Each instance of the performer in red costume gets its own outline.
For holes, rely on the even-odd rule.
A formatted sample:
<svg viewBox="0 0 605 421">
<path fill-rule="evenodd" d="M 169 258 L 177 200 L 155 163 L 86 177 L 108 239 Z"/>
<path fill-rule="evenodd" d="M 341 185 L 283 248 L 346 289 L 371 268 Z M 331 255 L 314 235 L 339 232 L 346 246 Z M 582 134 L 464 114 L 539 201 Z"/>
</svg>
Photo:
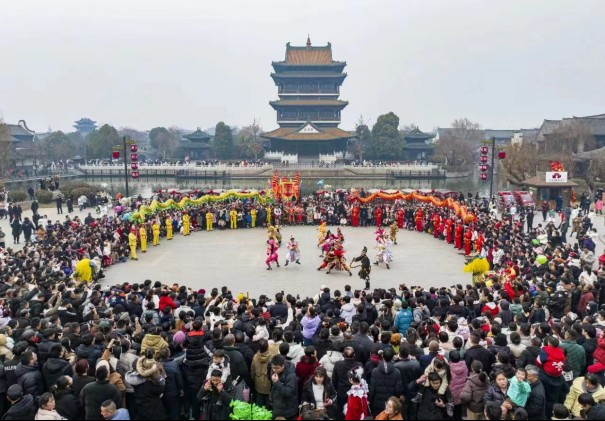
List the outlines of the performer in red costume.
<svg viewBox="0 0 605 421">
<path fill-rule="evenodd" d="M 455 246 L 458 250 L 462 249 L 462 245 L 463 229 L 462 225 L 459 221 L 456 225 L 455 230 Z"/>
<path fill-rule="evenodd" d="M 396 212 L 397 225 L 399 229 L 403 229 L 404 223 L 404 215 L 405 215 L 404 211 L 402 207 L 398 207 L 397 211 Z"/>
<path fill-rule="evenodd" d="M 452 244 L 454 239 L 454 229 L 453 222 L 451 218 L 446 219 L 445 230 L 445 238 L 447 242 L 447 243 Z"/>
<path fill-rule="evenodd" d="M 477 237 L 475 241 L 475 250 L 477 253 L 481 253 L 482 248 L 485 241 L 485 239 L 481 231 L 479 231 Z"/>
<path fill-rule="evenodd" d="M 438 213 L 435 213 L 433 216 L 433 232 L 434 238 L 438 238 L 439 237 L 440 229 L 441 219 Z"/>
<path fill-rule="evenodd" d="M 472 231 L 470 227 L 467 227 L 464 234 L 464 245 L 465 255 L 468 256 L 470 255 L 472 247 Z"/>
<path fill-rule="evenodd" d="M 376 225 L 377 227 L 381 227 L 382 225 L 382 220 L 383 212 L 382 207 L 378 206 L 377 206 L 375 210 L 375 215 Z"/>
<path fill-rule="evenodd" d="M 423 230 L 423 219 L 424 215 L 422 209 L 417 209 L 415 217 L 416 229 L 418 232 L 422 232 Z"/>
<path fill-rule="evenodd" d="M 351 211 L 352 219 L 351 217 L 352 226 L 354 227 L 358 227 L 359 225 L 360 209 L 358 204 L 355 204 L 352 209 Z"/>
</svg>

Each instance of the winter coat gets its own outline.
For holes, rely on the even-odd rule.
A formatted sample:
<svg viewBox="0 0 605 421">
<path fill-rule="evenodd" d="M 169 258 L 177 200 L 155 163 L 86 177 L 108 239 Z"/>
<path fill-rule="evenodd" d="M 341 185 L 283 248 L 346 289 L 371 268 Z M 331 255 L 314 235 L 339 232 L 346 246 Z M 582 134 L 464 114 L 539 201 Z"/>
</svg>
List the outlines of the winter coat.
<svg viewBox="0 0 605 421">
<path fill-rule="evenodd" d="M 200 419 L 207 420 L 230 420 L 229 416 L 231 412 L 230 408 L 230 404 L 234 396 L 234 389 L 232 384 L 226 383 L 220 393 L 214 388 L 209 392 L 202 387 L 197 395 L 197 399 L 201 402 Z"/>
<path fill-rule="evenodd" d="M 42 376 L 37 365 L 32 366 L 28 365 L 24 366 L 20 362 L 15 371 L 15 374 L 17 378 L 17 382 L 22 388 L 24 394 L 29 394 L 35 398 L 43 393 L 44 391 Z"/>
<path fill-rule="evenodd" d="M 51 358 L 47 360 L 42 369 L 42 375 L 46 389 L 50 389 L 54 385 L 60 377 L 64 375 L 73 376 L 73 370 L 71 364 L 67 361 L 62 359 L 56 358 Z"/>
<path fill-rule="evenodd" d="M 348 324 L 352 323 L 352 318 L 356 313 L 357 312 L 355 307 L 354 304 L 349 302 L 349 303 L 344 304 L 341 308 L 340 317 L 344 319 Z"/>
<path fill-rule="evenodd" d="M 329 399 L 333 401 L 333 404 L 325 408 L 329 419 L 337 419 L 339 413 L 336 404 L 336 400 L 337 396 L 336 391 L 330 379 L 326 378 L 323 383 L 324 387 L 323 398 L 323 402 Z M 313 391 L 314 378 L 310 378 L 304 385 L 302 391 L 301 398 L 301 402 L 314 404 L 316 408 L 317 405 Z"/>
<path fill-rule="evenodd" d="M 95 381 L 95 378 L 91 376 L 86 375 L 82 376 L 77 374 L 74 374 L 73 379 L 72 389 L 73 389 L 77 396 L 79 396 L 81 391 L 86 385 Z"/>
<path fill-rule="evenodd" d="M 39 408 L 35 416 L 35 420 L 61 420 L 66 419 L 60 415 L 57 411 L 53 410 L 52 411 Z"/>
<path fill-rule="evenodd" d="M 310 357 L 305 355 L 301 360 L 296 366 L 295 373 L 298 378 L 299 382 L 299 396 L 302 392 L 302 389 L 306 382 L 313 377 L 316 368 L 320 365 L 318 361 L 315 357 Z"/>
<path fill-rule="evenodd" d="M 546 419 L 545 412 L 545 405 L 546 399 L 544 386 L 540 380 L 539 380 L 534 383 L 530 383 L 531 391 L 526 403 L 525 408 L 528 413 L 528 420 L 539 420 Z"/>
<path fill-rule="evenodd" d="M 326 369 L 328 378 L 332 378 L 335 363 L 344 360 L 344 358 L 341 352 L 330 350 L 320 359 L 320 365 Z"/>
<path fill-rule="evenodd" d="M 154 384 L 151 380 L 147 380 L 140 384 L 133 385 L 135 402 L 137 406 L 137 419 L 142 420 L 166 420 L 168 419 L 166 411 L 163 403 L 161 397 L 164 391 L 164 386 Z"/>
<path fill-rule="evenodd" d="M 185 343 L 186 351 L 183 370 L 185 374 L 185 380 L 188 388 L 199 390 L 206 378 L 208 368 L 211 362 L 211 357 L 210 352 L 205 345 L 206 339 L 206 334 L 202 331 L 192 331 L 187 335 Z"/>
<path fill-rule="evenodd" d="M 163 348 L 168 347 L 168 343 L 159 335 L 146 334 L 143 339 L 141 343 L 141 347 L 140 354 L 143 356 L 147 348 L 153 348 L 156 353 Z"/>
<path fill-rule="evenodd" d="M 285 369 L 279 376 L 278 380 L 272 384 L 271 393 L 271 401 L 273 405 L 273 417 L 276 418 L 282 416 L 287 419 L 296 416 L 298 413 L 298 380 L 295 374 Z"/>
<path fill-rule="evenodd" d="M 92 345 L 88 345 L 80 344 L 75 350 L 78 360 L 83 359 L 87 359 L 89 363 L 89 367 L 94 368 L 98 360 L 102 355 L 102 351 L 97 348 L 96 346 Z"/>
<path fill-rule="evenodd" d="M 13 404 L 2 418 L 4 420 L 33 420 L 35 416 L 37 410 L 36 405 L 32 396 L 28 394 L 26 394 L 17 402 Z"/>
<path fill-rule="evenodd" d="M 488 402 L 494 402 L 500 405 L 503 403 L 506 398 L 506 393 L 502 392 L 500 388 L 493 382 L 488 388 L 483 397 L 483 403 L 485 404 Z"/>
<path fill-rule="evenodd" d="M 109 399 L 113 400 L 117 408 L 121 407 L 122 396 L 116 387 L 110 384 L 108 380 L 102 381 L 96 380 L 88 384 L 83 388 L 80 394 L 80 403 L 85 411 L 85 420 L 104 420 L 100 412 L 101 404 Z"/>
<path fill-rule="evenodd" d="M 403 390 L 403 384 L 401 374 L 392 362 L 387 363 L 382 363 L 372 371 L 368 397 L 372 413 L 376 415 L 384 410 L 386 401 L 393 395 L 398 396 L 402 394 Z"/>
<path fill-rule="evenodd" d="M 552 377 L 560 377 L 562 374 L 563 368 L 565 361 L 565 355 L 563 349 L 560 347 L 544 346 L 541 351 L 536 361 L 537 365 L 543 368 L 544 373 Z"/>
<path fill-rule="evenodd" d="M 250 376 L 249 370 L 245 360 L 243 356 L 237 347 L 225 346 L 224 345 L 223 349 L 225 353 L 229 358 L 230 364 L 230 369 L 232 378 L 235 382 L 239 378 L 238 382 L 244 380 L 248 386 L 252 383 Z"/>
<path fill-rule="evenodd" d="M 0 334 L 0 357 L 5 357 L 2 359 L 7 360 L 9 360 L 13 358 L 13 354 L 7 346 L 8 340 L 6 335 L 2 334 Z"/>
<path fill-rule="evenodd" d="M 403 389 L 403 393 L 408 400 L 413 398 L 415 396 L 416 388 L 416 381 L 423 373 L 420 366 L 419 362 L 416 360 L 408 359 L 406 360 L 401 360 L 395 363 L 395 368 L 399 370 L 402 378 Z M 412 388 L 409 386 L 412 385 Z"/>
<path fill-rule="evenodd" d="M 313 345 L 316 349 L 317 353 L 317 357 L 319 360 L 330 350 L 331 350 L 333 342 L 329 339 L 323 339 L 317 338 L 313 343 Z"/>
<path fill-rule="evenodd" d="M 460 405 L 460 396 L 465 385 L 467 379 L 468 373 L 468 369 L 464 361 L 460 361 L 455 363 L 450 362 L 451 382 L 449 383 L 449 387 L 452 394 L 454 405 Z"/>
<path fill-rule="evenodd" d="M 572 370 L 574 378 L 577 378 L 585 373 L 586 365 L 586 354 L 584 348 L 580 345 L 579 345 L 574 341 L 562 340 L 560 346 L 565 350 L 566 364 L 568 370 Z"/>
<path fill-rule="evenodd" d="M 344 358 L 343 360 L 335 363 L 332 375 L 332 382 L 337 391 L 338 405 L 342 408 L 347 401 L 347 391 L 350 389 L 351 385 L 348 379 L 348 371 L 356 367 L 360 367 L 360 365 L 355 359 Z"/>
<path fill-rule="evenodd" d="M 294 343 L 289 343 L 290 348 L 286 358 L 295 365 L 299 363 L 302 358 L 305 354 L 302 345 L 292 342 Z"/>
<path fill-rule="evenodd" d="M 578 402 L 578 397 L 583 393 L 589 393 L 586 388 L 584 382 L 584 377 L 577 377 L 573 382 L 569 392 L 565 400 L 564 404 L 569 410 L 574 417 L 580 417 L 580 411 L 582 410 L 582 406 Z M 593 397 L 596 403 L 600 401 L 605 400 L 605 389 L 599 384 L 594 392 L 590 393 Z"/>
<path fill-rule="evenodd" d="M 472 361 L 477 360 L 481 361 L 483 363 L 483 367 L 487 374 L 489 375 L 492 366 L 496 360 L 495 356 L 492 352 L 485 348 L 480 345 L 473 345 L 465 352 L 464 359 L 466 363 L 469 370 L 471 365 Z"/>
<path fill-rule="evenodd" d="M 414 319 L 412 311 L 408 308 L 409 309 L 405 309 L 401 308 L 397 314 L 394 321 L 394 325 L 400 334 L 405 336 L 409 327 Z"/>
<path fill-rule="evenodd" d="M 257 393 L 265 394 L 266 395 L 270 394 L 271 388 L 271 381 L 268 376 L 268 365 L 271 355 L 268 351 L 264 353 L 257 352 L 253 357 L 250 373 L 251 375 L 252 385 Z"/>
<path fill-rule="evenodd" d="M 303 337 L 306 339 L 312 339 L 317 329 L 321 322 L 321 319 L 317 316 L 310 318 L 305 315 L 301 320 L 301 324 L 303 328 Z"/>
<path fill-rule="evenodd" d="M 436 400 L 441 399 L 447 406 L 447 402 L 452 402 L 451 392 L 447 389 L 444 395 L 440 395 L 431 387 L 427 387 L 422 396 L 422 400 L 418 407 L 417 416 L 417 420 L 448 420 L 446 408 L 441 408 L 434 404 Z"/>
<path fill-rule="evenodd" d="M 73 420 L 82 419 L 84 415 L 78 397 L 74 391 L 69 389 L 58 391 L 55 397 L 55 408 L 58 413 L 62 416 L 69 420 Z"/>
<path fill-rule="evenodd" d="M 487 379 L 481 382 L 480 373 L 472 373 L 467 379 L 460 395 L 460 403 L 467 406 L 470 411 L 477 413 L 483 413 L 484 409 L 484 403 L 483 398 L 490 385 Z"/>
<path fill-rule="evenodd" d="M 597 403 L 596 405 L 591 407 L 586 413 L 586 420 L 604 420 L 605 418 L 605 404 L 601 403 Z"/>
</svg>

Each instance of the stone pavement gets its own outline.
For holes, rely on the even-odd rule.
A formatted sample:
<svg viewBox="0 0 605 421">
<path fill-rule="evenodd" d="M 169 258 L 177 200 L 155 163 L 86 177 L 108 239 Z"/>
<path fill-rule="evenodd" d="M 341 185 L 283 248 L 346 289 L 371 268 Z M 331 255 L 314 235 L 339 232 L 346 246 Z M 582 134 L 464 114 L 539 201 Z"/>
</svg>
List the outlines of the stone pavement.
<svg viewBox="0 0 605 421">
<path fill-rule="evenodd" d="M 117 264 L 107 269 L 104 284 L 127 282 L 139 282 L 149 279 L 169 284 L 175 283 L 184 284 L 196 289 L 228 286 L 235 294 L 242 292 L 257 296 L 262 293 L 271 294 L 281 290 L 306 296 L 314 296 L 323 283 L 334 289 L 342 289 L 347 283 L 354 289 L 363 289 L 365 283 L 357 277 L 357 269 L 350 278 L 346 272 L 333 272 L 328 275 L 315 269 L 321 264 L 320 251 L 316 246 L 317 232 L 314 226 L 282 227 L 284 242 L 278 253 L 283 267 L 268 272 L 265 268 L 267 231 L 260 228 L 204 232 L 195 232 L 187 238 L 177 234 L 172 242 L 162 238 L 160 247 L 149 246 L 146 254 L 139 252 L 139 261 Z M 428 235 L 402 230 L 399 234 L 399 244 L 392 246 L 394 260 L 389 271 L 384 265 L 372 266 L 371 287 L 397 288 L 399 284 L 420 285 L 426 288 L 433 286 L 437 287 L 470 282 L 470 275 L 462 272 L 464 258 L 452 247 Z M 368 247 L 370 259 L 374 259 L 374 228 L 362 228 L 344 227 L 345 247 L 349 261 L 358 254 L 364 246 Z M 292 234 L 299 241 L 301 252 L 301 265 L 283 266 L 286 250 L 285 245 Z M 605 239 L 601 234 L 605 233 L 603 216 L 598 216 L 594 224 L 600 234 L 596 252 L 597 257 L 603 252 Z M 8 220 L 0 220 L 0 226 L 6 234 L 7 247 L 22 248 L 24 241 L 14 247 Z M 58 215 L 54 206 L 40 209 L 41 215 L 46 215 L 53 221 L 64 219 L 66 214 Z M 77 215 L 83 218 L 93 210 L 89 208 L 80 213 L 76 207 L 70 217 Z M 542 215 L 535 215 L 535 224 L 540 223 Z M 22 214 L 31 218 L 32 212 L 27 210 Z"/>
</svg>

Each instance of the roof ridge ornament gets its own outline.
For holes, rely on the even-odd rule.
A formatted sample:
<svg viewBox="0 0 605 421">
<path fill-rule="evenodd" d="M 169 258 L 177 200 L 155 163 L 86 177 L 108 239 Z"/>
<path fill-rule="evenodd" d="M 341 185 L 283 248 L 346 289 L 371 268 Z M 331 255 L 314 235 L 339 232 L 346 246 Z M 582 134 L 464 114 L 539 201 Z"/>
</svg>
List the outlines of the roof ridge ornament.
<svg viewBox="0 0 605 421">
<path fill-rule="evenodd" d="M 311 48 L 311 44 L 310 35 L 308 34 L 306 45 L 307 48 Z"/>
</svg>

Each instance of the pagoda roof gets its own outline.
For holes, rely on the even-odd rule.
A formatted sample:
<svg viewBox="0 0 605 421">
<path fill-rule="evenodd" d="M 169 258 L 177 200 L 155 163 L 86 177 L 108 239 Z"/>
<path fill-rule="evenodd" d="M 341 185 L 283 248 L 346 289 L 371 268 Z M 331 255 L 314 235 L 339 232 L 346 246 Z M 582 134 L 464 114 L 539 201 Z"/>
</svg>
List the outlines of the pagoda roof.
<svg viewBox="0 0 605 421">
<path fill-rule="evenodd" d="M 183 140 L 179 143 L 178 147 L 180 148 L 187 149 L 206 149 L 211 147 L 210 145 L 206 143 L 194 142 L 190 140 Z"/>
<path fill-rule="evenodd" d="M 92 120 L 88 118 L 82 118 L 79 120 L 74 122 L 77 124 L 80 125 L 94 125 L 98 122 Z"/>
<path fill-rule="evenodd" d="M 344 139 L 348 139 L 356 136 L 355 133 L 350 132 L 340 129 L 337 127 L 319 127 L 310 122 L 308 122 L 298 127 L 287 127 L 279 128 L 270 132 L 263 133 L 261 136 L 268 139 L 281 139 L 295 141 L 320 141 Z"/>
<path fill-rule="evenodd" d="M 283 100 L 270 101 L 270 105 L 274 108 L 281 106 L 321 106 L 344 107 L 348 105 L 348 101 L 339 100 L 335 99 L 315 100 L 301 100 L 281 99 Z"/>
<path fill-rule="evenodd" d="M 435 148 L 435 144 L 431 143 L 405 143 L 404 145 L 404 149 L 431 149 Z"/>
<path fill-rule="evenodd" d="M 347 77 L 347 73 L 339 72 L 324 71 L 318 70 L 319 71 L 312 70 L 310 71 L 289 71 L 283 72 L 271 73 L 271 77 L 275 79 L 278 78 L 341 78 L 343 79 Z"/>
<path fill-rule="evenodd" d="M 415 139 L 428 139 L 433 138 L 436 136 L 435 135 L 431 133 L 427 133 L 423 132 L 417 128 L 415 128 L 409 132 L 405 133 L 404 134 L 404 138 Z"/>
<path fill-rule="evenodd" d="M 344 62 L 333 61 L 332 54 L 331 43 L 328 42 L 326 46 L 312 46 L 309 38 L 308 37 L 306 46 L 291 46 L 289 42 L 286 45 L 285 61 L 275 62 L 273 63 L 276 64 L 295 65 L 296 66 L 301 65 L 305 66 L 310 65 L 314 66 L 321 65 L 342 65 Z"/>
<path fill-rule="evenodd" d="M 199 140 L 208 140 L 212 137 L 211 136 L 203 131 L 198 127 L 197 130 L 192 133 L 182 136 L 185 138 L 192 141 Z"/>
</svg>

